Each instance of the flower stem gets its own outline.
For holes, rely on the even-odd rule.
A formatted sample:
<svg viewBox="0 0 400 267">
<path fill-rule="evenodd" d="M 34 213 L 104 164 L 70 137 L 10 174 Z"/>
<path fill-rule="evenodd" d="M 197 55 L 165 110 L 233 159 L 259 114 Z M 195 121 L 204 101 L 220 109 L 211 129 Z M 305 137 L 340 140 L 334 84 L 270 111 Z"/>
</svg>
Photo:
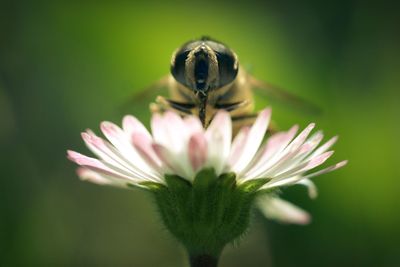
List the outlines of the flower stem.
<svg viewBox="0 0 400 267">
<path fill-rule="evenodd" d="M 194 255 L 196 256 L 191 255 L 190 258 L 190 266 L 193 267 L 217 267 L 218 263 L 218 258 L 213 256 L 202 254 L 204 255 Z"/>
</svg>

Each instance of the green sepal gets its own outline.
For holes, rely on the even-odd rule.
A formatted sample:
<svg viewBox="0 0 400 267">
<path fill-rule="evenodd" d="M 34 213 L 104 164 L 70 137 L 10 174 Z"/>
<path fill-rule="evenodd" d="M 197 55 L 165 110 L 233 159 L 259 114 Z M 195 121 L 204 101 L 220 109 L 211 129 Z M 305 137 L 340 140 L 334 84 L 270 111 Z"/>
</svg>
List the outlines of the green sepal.
<svg viewBox="0 0 400 267">
<path fill-rule="evenodd" d="M 155 192 L 159 191 L 163 189 L 165 189 L 166 186 L 162 184 L 154 182 L 141 182 L 140 185 L 145 187 L 147 189 L 153 192 Z M 130 184 L 127 184 L 128 187 L 137 188 L 138 186 Z"/>
<path fill-rule="evenodd" d="M 257 191 L 262 185 L 266 183 L 266 179 L 261 179 L 248 182 L 238 185 L 236 181 L 236 177 L 234 173 L 226 173 L 219 176 L 216 175 L 214 169 L 206 168 L 197 173 L 192 183 L 178 176 L 172 175 L 166 175 L 165 179 L 168 186 L 151 184 L 147 185 L 154 194 L 156 199 L 161 216 L 167 228 L 187 249 L 192 256 L 201 255 L 211 255 L 216 257 L 219 255 L 226 244 L 232 242 L 245 233 L 249 224 L 250 213 Z"/>
<path fill-rule="evenodd" d="M 258 178 L 260 179 L 256 179 L 252 180 L 242 183 L 239 187 L 244 191 L 249 193 L 253 193 L 257 191 L 264 185 L 268 182 L 268 179 L 262 178 Z"/>
<path fill-rule="evenodd" d="M 193 182 L 193 188 L 195 188 L 198 190 L 205 190 L 215 184 L 218 178 L 216 177 L 214 169 L 210 168 L 206 168 L 202 170 L 196 175 L 196 176 Z"/>
<path fill-rule="evenodd" d="M 184 190 L 190 189 L 191 185 L 191 183 L 185 179 L 182 178 L 176 175 L 171 175 L 167 174 L 164 176 L 167 183 L 168 187 L 170 190 L 178 192 Z"/>
</svg>

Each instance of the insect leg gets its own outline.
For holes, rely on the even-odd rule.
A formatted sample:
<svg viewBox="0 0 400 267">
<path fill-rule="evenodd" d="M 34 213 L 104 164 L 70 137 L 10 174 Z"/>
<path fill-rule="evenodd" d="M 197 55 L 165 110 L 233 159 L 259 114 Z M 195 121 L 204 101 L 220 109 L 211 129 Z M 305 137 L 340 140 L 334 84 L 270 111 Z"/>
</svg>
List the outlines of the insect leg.
<svg viewBox="0 0 400 267">
<path fill-rule="evenodd" d="M 232 103 L 226 103 L 222 104 L 218 103 L 214 105 L 214 108 L 217 109 L 223 109 L 229 112 L 234 110 L 245 106 L 249 104 L 250 102 L 247 100 L 243 100 L 245 101 L 241 101 Z"/>
<path fill-rule="evenodd" d="M 184 114 L 192 114 L 192 110 L 195 106 L 194 104 L 190 103 L 186 103 L 178 102 L 173 100 L 167 99 L 159 95 L 156 99 L 156 103 L 152 103 L 157 105 L 158 112 L 162 112 L 169 109 L 172 109 Z M 156 109 L 154 105 L 153 104 L 153 108 L 152 107 L 152 106 L 149 108 L 153 109 Z"/>
<path fill-rule="evenodd" d="M 241 128 L 245 126 L 249 126 L 253 125 L 258 115 L 258 113 L 252 113 L 250 114 L 249 114 L 237 116 L 232 117 L 232 120 L 235 134 Z M 275 122 L 271 121 L 269 124 L 268 129 L 269 133 L 272 134 L 278 132 L 278 128 Z"/>
</svg>

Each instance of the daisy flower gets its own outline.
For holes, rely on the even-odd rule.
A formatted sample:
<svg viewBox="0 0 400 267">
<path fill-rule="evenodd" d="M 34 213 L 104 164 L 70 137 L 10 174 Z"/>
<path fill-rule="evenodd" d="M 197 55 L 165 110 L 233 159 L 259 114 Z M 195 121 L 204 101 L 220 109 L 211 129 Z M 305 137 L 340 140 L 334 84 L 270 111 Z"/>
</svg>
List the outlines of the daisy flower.
<svg viewBox="0 0 400 267">
<path fill-rule="evenodd" d="M 271 116 L 271 109 L 267 108 L 261 111 L 252 127 L 243 127 L 233 139 L 232 132 L 232 123 L 229 113 L 222 111 L 218 112 L 207 129 L 203 128 L 199 119 L 194 116 L 181 117 L 175 113 L 153 114 L 151 121 L 151 132 L 135 117 L 128 115 L 123 118 L 122 128 L 110 122 L 102 122 L 100 128 L 106 139 L 100 137 L 90 130 L 82 133 L 83 140 L 97 158 L 90 157 L 68 150 L 68 158 L 80 166 L 77 172 L 81 179 L 98 184 L 129 188 L 136 187 L 146 189 L 155 194 L 161 215 L 167 227 L 188 249 L 191 255 L 218 255 L 226 243 L 233 241 L 247 229 L 249 213 L 252 205 L 256 204 L 266 217 L 288 223 L 307 224 L 311 218 L 305 211 L 278 197 L 279 188 L 299 184 L 307 186 L 310 197 L 316 197 L 316 188 L 310 178 L 335 170 L 345 165 L 347 160 L 316 171 L 314 169 L 324 163 L 334 153 L 330 149 L 338 137 L 333 137 L 321 145 L 323 134 L 320 130 L 311 134 L 315 125 L 312 123 L 299 133 L 299 126 L 294 126 L 287 131 L 275 133 L 264 141 Z"/>
</svg>

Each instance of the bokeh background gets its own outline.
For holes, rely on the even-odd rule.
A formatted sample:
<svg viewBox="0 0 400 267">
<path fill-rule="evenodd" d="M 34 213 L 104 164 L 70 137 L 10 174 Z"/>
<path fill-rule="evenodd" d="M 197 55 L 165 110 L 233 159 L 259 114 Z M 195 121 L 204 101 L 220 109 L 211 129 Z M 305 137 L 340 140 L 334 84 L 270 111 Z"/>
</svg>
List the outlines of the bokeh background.
<svg viewBox="0 0 400 267">
<path fill-rule="evenodd" d="M 75 174 L 75 166 L 66 160 L 66 149 L 88 152 L 78 134 L 86 128 L 98 129 L 99 121 L 110 120 L 119 123 L 124 113 L 129 112 L 148 122 L 149 116 L 147 105 L 150 99 L 121 108 L 130 97 L 167 73 L 172 52 L 185 41 L 204 35 L 209 35 L 228 44 L 237 52 L 242 66 L 248 69 L 257 77 L 274 83 L 317 104 L 324 110 L 320 116 L 313 116 L 274 102 L 274 118 L 282 130 L 296 123 L 302 126 L 313 120 L 329 137 L 339 133 L 340 139 L 332 162 L 349 159 L 349 165 L 338 171 L 315 179 L 321 195 L 315 201 L 308 199 L 304 187 L 295 187 L 284 190 L 284 196 L 312 213 L 314 222 L 308 226 L 289 226 L 267 221 L 256 212 L 249 233 L 237 246 L 229 246 L 224 252 L 220 266 L 400 266 L 400 174 L 399 170 L 400 62 L 400 21 L 397 7 L 389 1 L 275 1 L 260 2 L 249 0 L 241 3 L 205 1 L 136 1 L 43 2 L 1 1 L 0 9 L 0 266 L 188 266 L 183 250 L 162 226 L 151 197 L 145 193 L 98 186 L 79 181 Z M 270 104 L 264 95 L 257 98 L 258 108 Z"/>
</svg>

